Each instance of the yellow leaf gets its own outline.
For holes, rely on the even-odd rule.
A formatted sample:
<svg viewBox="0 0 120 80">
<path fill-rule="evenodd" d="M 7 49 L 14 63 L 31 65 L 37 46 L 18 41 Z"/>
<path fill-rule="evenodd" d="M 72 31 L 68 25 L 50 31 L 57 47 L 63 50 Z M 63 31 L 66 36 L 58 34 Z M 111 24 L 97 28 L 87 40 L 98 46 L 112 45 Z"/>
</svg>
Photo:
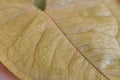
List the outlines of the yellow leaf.
<svg viewBox="0 0 120 80">
<path fill-rule="evenodd" d="M 90 0 L 94 3 L 87 1 L 82 0 L 81 1 L 82 3 L 76 5 L 77 1 L 81 0 L 73 0 L 75 1 L 75 5 L 68 5 L 69 1 L 74 1 L 72 0 L 66 0 L 66 4 L 63 0 L 54 0 L 52 4 L 50 2 L 53 0 L 48 0 L 50 4 L 47 8 L 46 12 L 41 11 L 34 6 L 32 0 L 0 0 L 0 61 L 14 74 L 21 80 L 110 80 L 119 80 L 119 61 L 118 63 L 119 57 L 119 47 L 117 41 L 115 43 L 115 37 L 117 33 L 118 27 L 116 20 L 109 10 L 104 6 L 106 5 L 101 4 L 94 0 Z M 92 29 L 97 31 L 93 32 L 86 32 Z M 99 40 L 100 44 L 93 43 Z M 81 45 L 88 45 L 83 47 L 80 47 Z M 114 49 L 109 49 L 112 45 Z M 86 12 L 91 14 L 87 16 Z M 62 9 L 61 5 L 63 6 L 64 3 L 65 5 Z M 105 49 L 107 45 L 108 49 Z M 107 29 L 107 32 L 104 31 Z M 100 28 L 96 27 L 99 26 Z M 101 26 L 108 26 L 104 27 Z M 111 29 L 113 30 L 108 30 Z M 110 44 L 108 45 L 105 44 Z M 117 46 L 117 51 L 116 49 Z"/>
<path fill-rule="evenodd" d="M 49 15 L 60 28 L 75 46 L 89 61 L 107 77 L 108 77 L 109 80 L 120 80 L 120 31 L 120 24 L 119 26 L 120 20 L 120 4 L 118 4 L 117 0 L 65 0 L 67 1 L 61 0 L 48 0 L 47 3 L 47 7 L 46 11 Z"/>
</svg>

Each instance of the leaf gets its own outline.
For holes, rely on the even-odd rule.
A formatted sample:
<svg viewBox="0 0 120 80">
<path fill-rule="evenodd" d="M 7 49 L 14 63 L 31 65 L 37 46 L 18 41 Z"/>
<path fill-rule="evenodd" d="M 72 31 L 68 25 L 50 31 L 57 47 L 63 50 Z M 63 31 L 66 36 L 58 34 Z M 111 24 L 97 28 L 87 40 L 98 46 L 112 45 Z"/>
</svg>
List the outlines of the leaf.
<svg viewBox="0 0 120 80">
<path fill-rule="evenodd" d="M 74 29 L 78 30 L 85 31 L 84 30 L 78 29 L 73 25 L 78 25 L 74 20 L 78 17 L 77 14 L 78 10 L 83 10 L 82 7 L 77 8 L 72 8 L 71 4 L 68 9 L 67 11 L 66 8 L 62 9 L 62 8 L 58 9 L 59 7 L 54 7 L 57 5 L 52 4 L 54 9 L 50 8 L 49 7 L 49 11 L 47 7 L 46 13 L 36 8 L 30 0 L 0 0 L 0 61 L 13 73 L 21 80 L 111 80 L 113 79 L 118 80 L 120 75 L 116 73 L 116 72 L 120 73 L 119 72 L 119 67 L 120 66 L 116 65 L 115 69 L 110 70 L 115 66 L 110 62 L 113 67 L 101 69 L 100 67 L 98 68 L 95 63 L 92 63 L 94 60 L 96 63 L 96 59 L 100 59 L 98 55 L 94 55 L 93 59 L 89 59 L 92 57 L 84 57 L 87 55 L 83 55 L 83 51 L 82 54 L 76 45 L 74 40 L 73 42 L 72 39 L 77 39 L 82 44 L 84 44 L 84 40 L 82 43 L 81 39 L 87 40 L 87 37 L 91 39 L 96 41 L 96 38 L 99 34 L 95 34 L 95 37 L 91 32 L 88 36 L 86 32 L 85 32 L 86 34 L 80 36 L 75 35 L 75 38 L 73 38 L 74 36 L 70 38 L 66 33 L 67 29 L 70 33 L 74 32 Z M 117 26 L 116 20 L 113 16 L 109 17 L 105 17 L 103 13 L 103 15 L 104 19 L 100 17 L 100 20 L 104 20 L 99 23 L 99 24 L 104 23 L 108 26 L 108 23 L 113 23 L 113 26 Z M 102 57 L 108 58 L 103 60 L 103 62 L 106 61 L 110 61 L 107 59 L 111 59 L 115 57 L 119 57 L 119 54 L 114 55 L 110 57 L 107 53 L 108 52 L 103 49 L 98 50 L 102 50 L 106 52 L 104 56 Z M 104 38 L 100 39 L 100 41 L 103 39 L 107 40 L 110 39 L 107 35 L 105 36 L 101 34 L 100 36 Z M 105 8 L 104 12 L 108 12 L 107 16 L 111 13 Z M 83 21 L 83 19 L 79 17 L 77 21 Z M 90 26 L 93 21 L 95 21 L 94 19 L 87 25 Z M 90 20 L 89 17 L 86 17 L 85 21 Z M 109 35 L 115 36 L 114 32 Z M 65 26 L 70 26 L 69 28 L 65 29 Z M 90 28 L 86 26 L 85 30 L 87 30 Z M 118 59 L 119 58 L 116 58 L 117 61 L 112 61 L 117 63 Z M 73 30 L 71 30 L 72 26 L 74 26 Z M 99 61 L 97 61 L 97 65 L 99 65 Z M 109 67 L 109 65 L 105 65 L 105 67 Z M 95 0 L 94 4 L 98 3 Z M 107 32 L 103 34 L 105 34 L 109 33 L 109 31 Z M 59 2 L 56 4 L 59 6 Z M 72 12 L 75 9 L 76 12 Z M 119 76 L 116 78 L 116 74 Z M 66 22 L 70 22 L 68 23 L 66 25 Z M 59 0 L 60 2 L 63 0 Z M 94 14 L 92 17 L 94 18 Z M 55 19 L 56 17 L 58 21 Z M 113 42 L 114 44 L 114 40 L 113 38 Z M 90 50 L 93 51 L 94 53 L 94 50 Z M 88 8 L 88 6 L 85 7 Z M 104 9 L 103 6 L 102 9 Z M 91 46 L 93 46 L 92 43 Z M 115 52 L 117 52 L 116 49 Z M 60 27 L 62 26 L 63 28 Z M 103 64 L 102 62 L 101 65 Z"/>
<path fill-rule="evenodd" d="M 118 0 L 65 0 L 67 1 L 61 0 L 48 0 L 47 3 L 47 7 L 46 11 L 49 15 L 55 22 L 70 40 L 81 53 L 98 69 L 106 76 L 111 80 L 119 80 L 120 78 L 120 35 L 120 25 L 119 27 L 120 19 L 120 6 L 117 1 Z"/>
<path fill-rule="evenodd" d="M 118 26 L 119 30 L 118 28 L 118 35 L 117 33 L 116 37 L 120 45 L 120 17 L 119 19 L 120 15 L 119 12 L 120 14 L 120 4 L 118 4 L 117 0 L 116 1 L 112 0 L 108 2 L 107 1 L 107 0 L 104 1 L 104 2 L 108 7 L 108 8 L 111 12 L 112 14 L 116 19 Z M 118 0 L 118 1 L 119 1 L 120 0 Z"/>
<path fill-rule="evenodd" d="M 3 64 L 11 71 L 22 80 L 57 80 L 81 80 L 85 79 L 89 80 L 93 79 L 94 80 L 106 80 L 103 75 L 102 75 L 79 53 L 71 44 L 67 39 L 65 36 L 59 29 L 45 13 L 38 10 L 31 5 L 26 5 L 25 4 L 26 8 L 22 8 L 25 6 L 21 5 L 17 6 L 8 8 L 6 5 L 3 9 L 3 7 L 0 7 L 1 8 L 0 15 L 0 24 L 1 22 L 0 31 L 0 59 Z"/>
</svg>

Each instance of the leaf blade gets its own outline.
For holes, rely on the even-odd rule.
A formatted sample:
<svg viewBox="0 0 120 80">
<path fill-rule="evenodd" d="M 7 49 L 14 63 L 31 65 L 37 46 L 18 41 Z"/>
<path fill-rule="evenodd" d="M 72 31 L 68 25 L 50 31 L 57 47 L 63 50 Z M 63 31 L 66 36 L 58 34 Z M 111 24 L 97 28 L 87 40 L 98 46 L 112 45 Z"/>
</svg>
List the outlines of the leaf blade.
<svg viewBox="0 0 120 80">
<path fill-rule="evenodd" d="M 15 6 L 5 10 L 5 9 L 8 5 L 6 5 L 9 2 L 5 1 L 4 4 L 0 6 L 0 9 L 4 9 L 4 10 L 0 11 L 0 38 L 0 61 L 11 71 L 22 80 L 37 80 L 42 79 L 47 80 L 62 80 L 60 79 L 67 80 L 65 79 L 72 80 L 76 79 L 81 80 L 85 79 L 89 80 L 93 79 L 94 80 L 107 80 L 104 76 L 99 73 L 95 68 L 85 60 L 83 56 L 81 56 L 66 38 L 57 27 L 46 14 L 38 10 L 31 5 L 26 3 L 23 3 L 23 4 L 14 2 L 9 4 L 10 7 L 11 6 Z M 54 52 L 56 52 L 56 53 L 53 59 Z M 11 18 L 11 13 L 15 13 L 13 14 Z M 3 15 L 7 12 L 6 16 Z M 84 72 L 85 69 L 87 73 Z M 60 64 L 62 63 L 63 65 Z M 77 72 L 80 71 L 79 73 Z M 95 77 L 98 76 L 100 77 Z"/>
<path fill-rule="evenodd" d="M 118 24 L 115 17 L 114 17 L 106 6 L 99 0 L 85 0 L 87 1 L 81 0 L 77 0 L 65 1 L 67 2 L 60 0 L 49 0 L 47 4 L 48 6 L 46 11 L 60 27 L 62 30 L 71 41 L 88 59 L 89 60 L 101 71 L 102 71 L 104 75 L 108 76 L 108 78 L 112 80 L 116 79 L 120 79 L 119 76 L 119 68 L 120 70 L 119 61 L 120 57 L 119 52 L 119 45 L 115 37 L 117 35 L 118 29 Z M 110 4 L 109 6 L 114 10 Z M 112 45 L 116 45 L 117 46 L 112 46 Z M 107 0 L 106 1 L 106 3 L 108 3 Z M 117 12 L 117 8 L 115 8 L 116 10 Z M 109 46 L 106 45 L 110 44 L 109 45 Z M 114 2 L 113 4 L 115 5 Z M 106 0 L 102 0 L 104 1 Z M 112 4 L 112 1 L 111 2 Z M 109 53 L 111 54 L 108 54 Z M 110 57 L 107 57 L 108 56 Z"/>
</svg>

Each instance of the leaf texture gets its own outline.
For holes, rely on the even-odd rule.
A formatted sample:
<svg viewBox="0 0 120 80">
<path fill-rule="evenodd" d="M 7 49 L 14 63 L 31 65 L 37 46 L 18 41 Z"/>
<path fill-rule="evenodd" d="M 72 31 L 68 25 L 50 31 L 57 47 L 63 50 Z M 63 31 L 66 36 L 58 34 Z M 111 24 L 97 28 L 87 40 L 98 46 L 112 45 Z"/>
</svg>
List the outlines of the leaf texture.
<svg viewBox="0 0 120 80">
<path fill-rule="evenodd" d="M 48 0 L 49 2 L 46 12 L 44 12 L 36 8 L 30 0 L 0 0 L 0 61 L 13 73 L 21 80 L 119 80 L 119 72 L 120 74 L 119 67 L 119 47 L 117 39 L 115 37 L 118 32 L 118 24 L 116 19 L 110 11 L 106 6 L 98 1 L 92 0 L 85 0 L 87 1 L 80 0 L 74 0 L 75 4 L 69 4 L 69 1 L 73 0 L 66 0 L 66 3 L 62 0 Z M 91 16 L 85 16 L 87 11 Z M 75 1 L 81 1 L 80 4 Z M 116 12 L 115 15 L 119 15 Z M 94 1 L 93 3 L 89 1 Z M 109 3 L 105 5 L 110 5 Z M 112 50 L 111 48 L 112 45 Z"/>
<path fill-rule="evenodd" d="M 120 25 L 119 27 L 120 19 L 120 6 L 117 1 L 118 0 L 65 0 L 67 1 L 61 0 L 48 0 L 47 5 L 47 9 L 46 11 L 49 15 L 56 23 L 70 40 L 81 52 L 90 62 L 94 65 L 106 76 L 111 80 L 119 80 L 120 78 L 120 45 L 119 47 L 120 41 Z"/>
</svg>

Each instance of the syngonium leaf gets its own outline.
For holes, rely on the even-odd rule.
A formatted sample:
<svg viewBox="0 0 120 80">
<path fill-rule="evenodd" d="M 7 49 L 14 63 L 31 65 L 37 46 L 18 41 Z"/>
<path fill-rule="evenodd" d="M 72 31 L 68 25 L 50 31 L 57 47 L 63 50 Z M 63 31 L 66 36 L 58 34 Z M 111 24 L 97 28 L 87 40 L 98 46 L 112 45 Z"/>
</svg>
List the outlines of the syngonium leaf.
<svg viewBox="0 0 120 80">
<path fill-rule="evenodd" d="M 78 49 L 79 49 L 84 56 L 91 62 L 106 76 L 111 80 L 119 80 L 120 78 L 120 29 L 120 6 L 117 1 L 119 0 L 65 0 L 67 1 L 61 0 L 48 0 L 47 5 L 47 9 L 46 11 L 56 23 L 62 30 L 65 34 L 77 48 Z"/>
<path fill-rule="evenodd" d="M 119 11 L 118 9 L 119 7 L 115 0 L 107 1 L 109 0 L 50 0 L 47 1 L 47 8 L 45 12 L 38 9 L 33 5 L 33 1 L 27 0 L 0 0 L 0 61 L 13 73 L 21 80 L 120 80 L 120 67 L 119 63 L 120 59 L 119 52 L 119 34 L 117 37 L 119 26 L 118 24 L 119 20 Z M 112 5 L 114 8 L 113 10 Z"/>
</svg>

